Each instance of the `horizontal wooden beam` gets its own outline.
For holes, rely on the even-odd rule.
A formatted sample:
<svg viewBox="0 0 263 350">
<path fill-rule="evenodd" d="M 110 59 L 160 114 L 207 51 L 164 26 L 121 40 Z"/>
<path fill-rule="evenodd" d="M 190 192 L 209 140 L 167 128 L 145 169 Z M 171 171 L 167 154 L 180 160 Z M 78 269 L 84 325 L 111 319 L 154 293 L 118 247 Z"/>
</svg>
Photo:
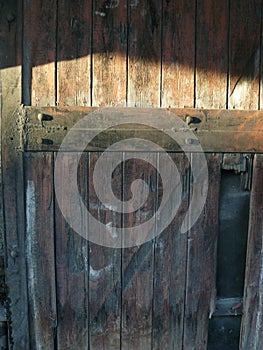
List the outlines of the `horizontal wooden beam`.
<svg viewBox="0 0 263 350">
<path fill-rule="evenodd" d="M 79 121 L 86 116 L 91 120 L 78 130 L 80 137 L 85 137 L 86 133 L 91 130 L 99 133 L 86 148 L 87 151 L 95 151 L 104 150 L 114 143 L 127 138 L 140 138 L 150 140 L 167 151 L 182 152 L 181 142 L 185 143 L 185 150 L 195 151 L 193 145 L 200 144 L 204 152 L 238 152 L 263 153 L 263 111 L 219 110 L 189 109 L 169 109 L 170 114 L 165 118 L 164 109 L 126 108 L 111 108 L 110 117 L 116 126 L 101 132 L 106 126 L 105 119 L 101 118 L 96 123 L 92 117 L 95 111 L 99 112 L 98 108 L 74 107 L 46 107 L 42 108 L 32 107 L 22 107 L 22 111 L 24 124 L 21 129 L 21 148 L 25 151 L 58 151 L 63 140 L 71 128 Z M 185 122 L 185 129 L 173 127 L 165 128 L 172 112 L 181 120 Z M 139 117 L 142 124 L 130 124 L 122 125 L 127 115 Z M 177 132 L 179 143 L 163 131 L 172 131 Z M 159 128 L 152 128 L 150 123 L 155 120 L 159 112 L 158 122 Z M 15 131 L 16 127 L 14 123 L 10 138 Z M 191 129 L 193 138 L 186 131 Z M 201 149 L 197 147 L 196 152 Z M 21 124 L 21 114 L 19 119 Z"/>
</svg>

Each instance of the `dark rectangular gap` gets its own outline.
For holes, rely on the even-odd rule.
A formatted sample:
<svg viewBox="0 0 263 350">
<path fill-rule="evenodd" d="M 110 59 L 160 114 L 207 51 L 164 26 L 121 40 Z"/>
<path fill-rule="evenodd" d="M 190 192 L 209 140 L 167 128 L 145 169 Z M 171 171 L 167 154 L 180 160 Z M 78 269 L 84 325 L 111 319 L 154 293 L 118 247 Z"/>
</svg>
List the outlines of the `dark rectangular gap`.
<svg viewBox="0 0 263 350">
<path fill-rule="evenodd" d="M 217 274 L 216 278 L 217 294 L 216 308 L 209 323 L 208 350 L 239 350 L 239 337 L 242 313 L 242 301 L 244 285 L 248 229 L 249 213 L 250 192 L 244 188 L 242 180 L 242 174 L 231 171 L 222 170 L 221 177 L 220 195 L 219 216 L 219 228 L 217 258 Z"/>
</svg>

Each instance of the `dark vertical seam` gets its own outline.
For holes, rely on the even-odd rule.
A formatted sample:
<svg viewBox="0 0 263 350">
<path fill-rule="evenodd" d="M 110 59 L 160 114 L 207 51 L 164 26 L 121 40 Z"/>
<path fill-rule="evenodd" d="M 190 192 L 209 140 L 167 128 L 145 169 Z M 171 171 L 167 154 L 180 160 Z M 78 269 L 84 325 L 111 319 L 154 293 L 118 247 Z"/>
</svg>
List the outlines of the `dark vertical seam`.
<svg viewBox="0 0 263 350">
<path fill-rule="evenodd" d="M 160 103 L 160 107 L 162 107 L 163 89 L 163 50 L 164 32 L 163 24 L 164 22 L 164 5 L 163 0 L 162 0 L 161 5 L 161 20 L 160 18 L 161 33 L 160 58 Z"/>
<path fill-rule="evenodd" d="M 260 49 L 259 55 L 260 53 L 259 64 L 259 83 L 258 81 L 259 86 L 259 90 L 258 105 L 258 110 L 262 109 L 261 108 L 261 93 L 262 87 L 261 89 L 262 79 L 262 47 L 263 41 L 262 43 L 263 37 L 262 33 L 263 27 L 263 0 L 261 3 L 261 8 L 260 17 L 261 15 L 260 22 L 261 20 L 260 27 Z"/>
<path fill-rule="evenodd" d="M 198 4 L 198 0 L 195 0 L 195 14 L 194 19 L 195 23 L 194 24 L 195 28 L 195 32 L 194 49 L 194 99 L 193 104 L 194 108 L 196 108 L 197 90 L 197 46 L 198 42 L 197 38 L 198 30 L 197 20 Z"/>
<path fill-rule="evenodd" d="M 91 15 L 90 40 L 90 106 L 93 106 L 93 59 L 94 41 L 93 33 L 94 29 L 94 1 L 92 0 L 91 3 Z"/>
<path fill-rule="evenodd" d="M 154 304 L 155 298 L 155 286 L 156 272 L 155 268 L 156 256 L 156 252 L 157 238 L 155 237 L 153 240 L 153 259 L 152 257 L 153 265 L 153 269 L 152 276 L 153 274 L 152 289 L 152 318 L 151 339 L 151 350 L 155 349 L 154 348 L 154 327 L 155 321 L 154 323 L 155 315 L 155 307 L 154 309 L 155 302 Z M 156 188 L 156 192 L 154 210 L 155 214 L 158 210 L 158 200 L 159 186 L 158 177 L 159 173 L 158 173 L 157 169 L 159 169 L 159 153 L 156 153 L 156 170 L 155 174 Z M 155 234 L 156 236 L 158 226 L 157 223 L 157 216 L 155 215 Z"/>
<path fill-rule="evenodd" d="M 186 252 L 185 259 L 185 275 L 184 292 L 184 296 L 183 317 L 182 338 L 182 350 L 184 350 L 185 346 L 184 341 L 185 343 L 185 335 L 186 325 L 185 327 L 186 322 L 185 317 L 186 317 L 186 313 L 187 293 L 188 284 L 189 266 L 189 258 L 188 260 L 189 252 L 189 232 L 188 232 L 184 234 L 187 235 L 186 239 L 186 243 L 185 252 Z M 187 190 L 188 196 L 187 194 L 188 200 L 188 211 L 189 209 L 190 202 L 191 200 L 191 196 L 190 192 L 191 188 L 191 168 L 189 164 L 189 169 L 188 169 L 186 177 L 187 185 Z M 190 161 L 192 157 L 192 154 L 190 154 Z M 183 161 L 184 157 L 182 160 Z"/>
<path fill-rule="evenodd" d="M 231 55 L 230 51 L 231 47 L 231 1 L 229 0 L 228 5 L 228 29 L 227 48 L 227 78 L 226 97 L 226 109 L 230 108 L 229 107 L 229 101 L 230 83 L 230 65 Z"/>
<path fill-rule="evenodd" d="M 21 9 L 20 7 L 22 19 L 21 20 L 21 51 L 22 55 L 21 64 L 22 67 L 21 72 L 22 75 L 21 80 L 22 87 L 21 88 L 21 100 L 22 104 L 26 105 L 30 105 L 32 104 L 31 97 L 31 85 L 32 77 L 31 54 L 30 57 L 30 61 L 27 57 L 28 53 L 28 46 L 24 43 L 26 42 L 25 37 L 25 27 L 24 18 L 25 12 L 24 3 L 25 2 L 21 1 Z"/>
<path fill-rule="evenodd" d="M 126 21 L 126 106 L 128 106 L 128 98 L 129 80 L 129 47 L 130 29 L 130 2 L 131 1 L 127 0 L 127 4 Z"/>
<path fill-rule="evenodd" d="M 51 164 L 52 168 L 52 184 L 53 208 L 53 212 L 54 240 L 53 245 L 54 243 L 54 267 L 55 287 L 55 293 L 56 313 L 56 326 L 51 328 L 53 328 L 53 332 L 54 350 L 58 350 L 57 326 L 58 328 L 58 308 L 57 299 L 58 291 L 57 270 L 57 254 L 56 233 L 56 208 L 55 201 L 56 203 L 55 186 L 55 161 L 54 152 L 52 152 L 52 160 Z"/>
<path fill-rule="evenodd" d="M 55 70 L 54 74 L 55 84 L 55 104 L 56 106 L 59 104 L 58 97 L 59 99 L 58 90 L 58 50 L 59 32 L 59 11 L 58 0 L 56 2 L 56 27 L 55 40 L 56 44 L 55 51 Z"/>
<path fill-rule="evenodd" d="M 90 268 L 90 246 L 88 234 L 89 234 L 89 220 L 86 224 L 86 232 L 87 252 L 87 266 L 88 268 L 85 277 L 87 273 L 87 284 L 85 281 L 85 286 L 87 285 L 87 296 L 85 300 L 87 300 L 85 307 L 87 310 L 88 341 L 88 350 L 90 350 L 91 346 L 90 338 L 91 320 L 89 307 L 90 293 L 89 284 L 90 286 L 90 278 L 89 274 Z M 90 163 L 90 152 L 85 152 L 85 157 L 86 167 L 85 165 L 87 181 L 86 182 L 86 190 L 87 206 L 87 210 L 89 211 L 90 210 L 89 193 L 90 173 L 89 175 Z"/>
</svg>

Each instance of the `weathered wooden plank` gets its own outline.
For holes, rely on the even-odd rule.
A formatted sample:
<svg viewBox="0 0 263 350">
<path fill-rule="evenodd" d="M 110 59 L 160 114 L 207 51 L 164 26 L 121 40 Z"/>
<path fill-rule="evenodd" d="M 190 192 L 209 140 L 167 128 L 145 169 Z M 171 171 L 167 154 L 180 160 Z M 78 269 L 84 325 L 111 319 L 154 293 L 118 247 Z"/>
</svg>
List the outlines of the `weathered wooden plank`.
<svg viewBox="0 0 263 350">
<path fill-rule="evenodd" d="M 227 84 L 228 56 L 228 22 L 229 0 L 226 1 L 216 2 L 209 0 L 202 1 L 198 0 L 197 3 L 197 14 L 196 19 L 197 23 L 196 42 L 196 83 L 195 90 L 196 100 L 195 106 L 198 108 L 223 108 L 226 106 Z"/>
<path fill-rule="evenodd" d="M 156 350 L 161 348 L 165 350 L 173 350 L 182 349 L 183 338 L 185 295 L 187 239 L 187 234 L 182 234 L 180 229 L 188 207 L 189 193 L 189 162 L 187 162 L 186 156 L 181 154 L 172 154 L 171 156 L 176 166 L 181 177 L 182 191 L 182 198 L 180 206 L 173 220 L 166 230 L 156 238 L 155 247 L 154 282 L 153 309 L 153 340 L 152 349 Z M 171 192 L 176 189 L 177 184 L 174 184 L 171 177 Z M 169 171 L 167 171 L 167 176 L 170 176 Z"/>
<path fill-rule="evenodd" d="M 163 8 L 162 33 L 162 80 L 161 103 L 162 107 L 194 107 L 194 82 L 195 50 L 195 0 L 187 1 L 180 0 L 178 1 L 163 1 Z"/>
<path fill-rule="evenodd" d="M 88 283 L 89 274 L 88 269 L 88 241 L 77 233 L 73 231 L 62 214 L 57 205 L 55 218 L 56 228 L 56 267 L 57 289 L 58 322 L 57 333 L 57 343 L 58 349 L 88 349 L 89 343 L 89 330 Z M 88 159 L 87 155 L 82 155 L 78 153 L 70 154 L 65 153 L 63 156 L 63 171 L 65 175 L 72 173 L 72 156 L 79 158 L 79 166 L 78 179 L 79 189 L 83 202 L 87 204 Z M 72 183 L 65 183 L 64 177 L 61 174 L 61 180 L 63 187 L 69 191 L 72 189 Z M 88 223 L 84 221 L 84 215 L 82 224 L 84 233 L 87 229 Z M 73 211 L 69 209 L 69 214 L 74 215 Z"/>
<path fill-rule="evenodd" d="M 23 65 L 24 70 L 22 71 L 28 76 L 24 76 L 23 82 L 25 86 L 23 87 L 26 98 L 25 104 L 31 104 L 34 106 L 39 106 L 56 105 L 56 99 L 55 65 L 56 57 L 56 29 L 57 7 L 57 1 L 53 0 L 45 1 L 45 4 L 40 0 L 31 0 L 23 2 L 23 18 L 24 24 L 23 29 L 23 52 L 24 56 Z"/>
<path fill-rule="evenodd" d="M 184 324 L 184 349 L 191 349 L 195 348 L 205 350 L 207 346 L 208 326 L 209 315 L 213 314 L 216 292 L 216 247 L 218 224 L 218 210 L 220 177 L 220 165 L 221 155 L 213 155 L 207 155 L 207 162 L 209 175 L 207 200 L 201 215 L 196 223 L 190 230 L 188 234 L 187 280 L 186 287 L 185 315 Z M 198 177 L 201 175 L 195 174 L 196 178 L 196 184 L 200 182 L 200 191 L 202 191 L 202 179 Z M 199 205 L 198 201 L 195 206 Z"/>
<path fill-rule="evenodd" d="M 17 112 L 13 113 L 14 109 L 21 103 L 21 94 L 22 30 L 22 11 L 21 13 L 22 1 L 12 0 L 10 1 L 1 3 L 0 19 L 0 60 L 1 108 L 0 112 L 1 118 L 1 139 L 2 145 L 1 153 L 2 157 L 1 162 L 3 189 L 4 211 L 5 239 L 5 248 L 6 284 L 8 291 L 7 305 L 8 339 L 9 346 L 14 349 L 29 348 L 28 306 L 26 278 L 26 267 L 24 251 L 25 247 L 24 193 L 23 188 L 23 163 L 21 153 L 16 152 L 19 145 L 18 133 L 15 130 L 20 127 L 20 122 L 15 128 L 15 120 L 20 119 Z"/>
<path fill-rule="evenodd" d="M 123 249 L 122 266 L 122 290 L 122 349 L 151 349 L 152 337 L 152 313 L 153 283 L 154 241 L 150 240 L 141 246 L 139 245 L 129 248 Z M 123 219 L 123 226 L 129 228 L 135 227 L 137 229 L 151 218 L 153 219 L 153 226 L 156 226 L 155 214 L 157 207 L 157 201 L 158 181 L 156 168 L 157 166 L 157 154 L 152 154 L 151 158 L 153 165 L 140 159 L 140 154 L 130 154 L 127 152 L 124 157 L 125 161 L 124 166 L 123 197 L 124 202 L 131 199 L 131 185 L 137 179 L 144 180 L 149 189 L 149 193 L 145 202 L 143 202 L 143 190 L 139 186 L 140 190 L 133 188 L 136 199 L 136 203 L 143 203 L 141 207 L 133 212 L 124 214 Z M 151 231 L 152 225 L 146 231 L 142 229 L 140 239 L 145 241 L 149 239 L 148 235 L 153 238 Z M 144 248 L 144 255 L 142 260 L 141 258 L 140 249 Z M 125 234 L 123 242 L 124 246 L 127 246 Z M 135 159 L 128 159 L 132 155 Z M 133 241 L 132 240 L 129 233 L 129 241 Z"/>
<path fill-rule="evenodd" d="M 161 51 L 161 8 L 162 2 L 157 0 L 147 1 L 135 1 L 128 1 L 129 11 L 129 16 L 128 23 L 129 27 L 128 48 L 128 92 L 127 101 L 129 106 L 160 106 L 160 78 L 161 69 L 160 65 Z"/>
<path fill-rule="evenodd" d="M 89 106 L 91 102 L 90 96 L 91 76 L 90 78 L 91 30 L 92 16 L 91 12 L 92 6 L 92 1 L 85 2 L 81 0 L 73 1 L 63 1 L 58 1 L 58 14 L 57 61 L 57 74 L 58 104 L 61 106 Z"/>
<path fill-rule="evenodd" d="M 209 110 L 187 109 L 171 109 L 170 111 L 176 114 L 181 120 L 185 120 L 187 116 L 192 116 L 189 126 L 199 140 L 204 151 L 209 152 L 263 152 L 263 126 L 262 121 L 263 115 L 263 111 Z M 62 141 L 70 129 L 72 127 L 87 114 L 94 112 L 97 109 L 83 108 L 49 108 L 37 109 L 29 107 L 25 108 L 27 115 L 27 122 L 23 131 L 24 135 L 24 146 L 26 150 L 40 150 L 44 151 L 53 150 L 58 150 Z M 156 143 L 166 149 L 172 151 L 182 151 L 178 144 L 169 138 L 164 132 L 151 129 L 148 125 L 152 122 L 158 122 L 161 130 L 166 125 L 170 119 L 169 115 L 163 117 L 163 110 L 160 110 L 160 117 L 153 116 L 152 109 L 128 108 L 118 108 L 112 115 L 112 120 L 117 124 L 112 130 L 102 133 L 90 143 L 87 149 L 92 150 L 103 150 L 113 143 L 119 141 L 125 137 L 140 137 L 149 138 Z M 98 123 L 97 119 L 88 122 L 87 130 L 103 130 L 104 126 L 103 116 Z M 121 126 L 126 119 L 133 116 L 141 116 L 141 120 L 146 125 L 129 125 Z M 183 131 L 177 130 L 178 136 L 183 144 L 187 147 L 188 140 Z M 38 114 L 43 113 L 43 122 L 38 119 Z M 167 131 L 174 132 L 173 123 L 170 129 L 166 127 Z M 194 150 L 192 144 L 190 144 L 190 150 Z M 83 128 L 83 136 L 85 132 Z"/>
<path fill-rule="evenodd" d="M 127 0 L 115 1 L 109 1 L 99 0 L 94 2 L 93 15 L 93 50 L 92 55 L 93 59 L 92 68 L 93 66 L 92 83 L 92 105 L 96 106 L 109 105 L 107 106 L 118 105 L 125 105 L 126 101 L 126 68 L 127 64 L 126 60 L 127 48 Z"/>
<path fill-rule="evenodd" d="M 8 312 L 9 334 L 9 341 L 12 345 L 13 349 L 29 348 L 28 306 L 27 283 L 25 252 L 25 230 L 23 172 L 23 164 L 22 153 L 18 152 L 16 148 L 20 146 L 17 139 L 12 136 L 16 134 L 9 133 L 7 118 L 17 118 L 17 113 L 11 114 L 7 113 L 8 107 L 5 110 L 5 117 L 2 124 L 5 131 L 3 136 L 4 144 L 2 156 L 4 196 L 5 230 L 6 242 L 6 281 L 8 289 Z M 14 71 L 14 78 L 19 79 Z"/>
<path fill-rule="evenodd" d="M 229 65 L 229 95 L 228 108 L 250 109 L 257 109 L 259 104 L 259 77 L 260 65 L 261 11 L 262 4 L 261 0 L 252 1 L 247 0 L 236 1 L 230 1 L 230 26 Z"/>
<path fill-rule="evenodd" d="M 112 248 L 100 245 L 90 242 L 89 275 L 90 335 L 90 350 L 113 350 L 121 348 L 120 347 L 121 288 L 121 250 L 117 248 Z M 109 152 L 105 159 L 106 165 L 98 170 L 99 178 L 93 178 L 94 167 L 101 155 L 100 153 L 90 153 L 89 160 L 89 211 L 96 219 L 109 227 L 113 227 L 113 235 L 115 227 L 121 227 L 121 214 L 107 208 L 98 198 L 94 186 L 94 181 L 99 181 L 99 185 L 102 186 L 104 193 L 107 194 L 109 190 L 105 187 L 108 165 L 109 167 L 115 155 Z M 122 166 L 116 168 L 112 176 L 112 189 L 114 194 L 121 200 L 122 188 Z M 97 232 L 92 231 L 93 236 L 96 232 L 98 236 L 102 233 L 98 227 Z"/>
<path fill-rule="evenodd" d="M 243 303 L 243 312 L 240 341 L 240 349 L 244 350 L 259 349 L 263 347 L 263 324 L 262 320 L 263 310 L 263 232 L 263 185 L 263 155 L 256 155 L 254 161 L 250 206 L 250 212 L 249 231 L 247 255 L 246 273 Z"/>
<path fill-rule="evenodd" d="M 57 324 L 56 300 L 55 262 L 54 239 L 54 225 L 53 170 L 53 156 L 49 153 L 30 153 L 24 155 L 25 173 L 26 211 L 26 247 L 27 279 L 28 289 L 29 311 L 30 343 L 30 348 L 37 348 L 50 349 L 55 348 L 55 332 Z"/>
</svg>

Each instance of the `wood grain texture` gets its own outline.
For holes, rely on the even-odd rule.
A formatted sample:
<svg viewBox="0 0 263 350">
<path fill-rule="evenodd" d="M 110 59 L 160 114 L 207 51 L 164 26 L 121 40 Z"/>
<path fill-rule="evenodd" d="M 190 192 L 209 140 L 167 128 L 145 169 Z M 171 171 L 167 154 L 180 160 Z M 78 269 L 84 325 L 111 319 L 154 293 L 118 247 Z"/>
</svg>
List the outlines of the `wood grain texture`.
<svg viewBox="0 0 263 350">
<path fill-rule="evenodd" d="M 14 127 L 13 123 L 19 119 L 17 126 L 20 130 L 20 117 L 15 109 L 21 102 L 22 90 L 21 92 L 22 54 L 22 18 L 21 13 L 22 1 L 10 0 L 12 1 L 2 3 L 0 14 L 1 18 L 0 53 L 1 71 L 0 69 L 1 91 L 1 139 L 2 147 L 1 151 L 2 157 L 1 164 L 2 168 L 5 236 L 5 252 L 6 282 L 8 295 L 7 306 L 8 344 L 15 350 L 29 348 L 28 305 L 26 275 L 26 265 L 24 252 L 25 246 L 25 229 L 24 206 L 23 177 L 23 163 L 22 154 L 17 151 L 19 144 L 19 140 L 18 133 Z"/>
<path fill-rule="evenodd" d="M 143 349 L 150 350 L 152 341 L 152 316 L 153 281 L 154 245 L 153 240 L 149 240 L 153 235 L 150 230 L 153 226 L 149 226 L 146 231 L 142 230 L 141 235 L 147 242 L 139 246 L 124 249 L 122 260 L 122 349 Z M 152 154 L 151 158 L 153 165 L 140 159 L 141 153 L 135 156 L 133 152 L 134 159 L 129 159 L 130 154 L 127 152 L 124 157 L 125 160 L 124 167 L 123 198 L 125 202 L 131 198 L 131 185 L 137 178 L 145 181 L 149 188 L 149 193 L 147 199 L 138 210 L 125 214 L 123 218 L 123 226 L 129 228 L 138 227 L 143 223 L 153 218 L 153 225 L 156 225 L 154 215 L 157 208 L 157 189 L 158 191 L 156 165 L 157 167 L 157 154 Z M 136 200 L 141 203 L 142 189 L 136 194 Z"/>
<path fill-rule="evenodd" d="M 23 3 L 23 20 L 24 24 L 23 39 L 23 49 L 24 53 L 23 68 L 23 73 L 28 75 L 23 80 L 24 84 L 28 85 L 23 87 L 27 99 L 26 103 L 36 106 L 56 105 L 56 99 L 55 65 L 56 57 L 56 34 L 57 0 L 49 0 L 44 2 L 41 0 L 30 0 Z"/>
<path fill-rule="evenodd" d="M 147 109 L 133 108 L 119 108 L 112 111 L 111 119 L 114 120 L 116 126 L 111 130 L 101 131 L 107 128 L 107 124 L 105 123 L 102 109 L 100 122 L 91 116 L 90 122 L 83 129 L 83 134 L 79 131 L 83 136 L 89 131 L 95 131 L 100 132 L 98 137 L 94 138 L 86 148 L 92 151 L 103 150 L 113 143 L 119 141 L 124 138 L 129 138 L 140 137 L 146 139 L 150 139 L 164 149 L 171 151 L 181 151 L 181 147 L 164 133 L 160 130 L 155 130 L 149 127 L 149 123 L 158 121 L 161 127 L 169 121 L 177 120 L 173 114 L 177 115 L 180 119 L 185 121 L 186 116 L 192 117 L 192 121 L 189 125 L 191 130 L 193 130 L 198 138 L 204 152 L 263 152 L 263 126 L 262 122 L 263 112 L 258 111 L 187 109 L 171 109 L 163 118 L 163 110 L 158 120 L 157 110 L 151 108 Z M 92 108 L 77 107 L 65 108 L 39 108 L 25 107 L 27 122 L 23 130 L 24 147 L 28 151 L 36 150 L 49 151 L 58 151 L 62 141 L 72 127 L 87 114 L 88 115 L 96 110 Z M 121 126 L 125 117 L 134 115 L 141 118 L 141 122 L 145 122 L 145 125 L 137 125 Z M 47 118 L 41 124 L 38 119 L 38 113 L 42 113 Z M 187 141 L 181 133 L 181 142 L 187 147 Z M 173 122 L 171 122 L 170 132 L 174 132 Z M 193 150 L 193 145 L 190 143 L 189 150 Z M 134 150 L 134 147 L 129 147 L 130 150 Z"/>
<path fill-rule="evenodd" d="M 62 214 L 58 206 L 56 206 L 56 214 L 55 218 L 56 228 L 56 267 L 57 289 L 58 324 L 57 331 L 57 345 L 58 349 L 74 349 L 79 350 L 84 349 L 88 349 L 89 343 L 89 308 L 88 304 L 89 288 L 88 280 L 89 276 L 89 270 L 88 265 L 89 261 L 88 246 L 88 241 L 77 233 L 73 231 Z M 66 152 L 63 156 L 63 164 L 65 175 L 73 172 L 72 156 L 79 159 L 78 179 L 79 189 L 82 199 L 86 205 L 88 200 L 87 196 L 88 176 L 88 158 L 85 153 L 81 158 L 81 154 L 75 153 L 67 154 Z M 70 192 L 72 183 L 66 183 L 61 175 L 62 186 Z M 88 223 L 84 221 L 84 215 L 82 224 L 83 232 L 87 232 Z M 71 215 L 75 215 L 71 209 Z"/>
<path fill-rule="evenodd" d="M 195 107 L 200 108 L 225 108 L 226 106 L 228 58 L 228 28 L 229 0 L 221 2 L 216 2 L 209 0 L 202 1 L 197 0 L 197 7 L 196 24 L 197 28 L 196 37 L 196 79 L 195 94 L 196 96 Z"/>
<path fill-rule="evenodd" d="M 27 282 L 25 252 L 25 230 L 23 172 L 23 164 L 22 153 L 17 153 L 15 149 L 19 143 L 16 136 L 11 142 L 7 126 L 7 120 L 3 119 L 3 126 L 8 134 L 3 136 L 4 144 L 2 156 L 4 195 L 4 203 L 5 225 L 6 239 L 5 243 L 6 257 L 6 280 L 8 291 L 7 307 L 8 311 L 7 315 L 9 331 L 9 342 L 14 349 L 25 349 L 30 347 L 29 335 L 28 312 L 28 303 Z M 17 115 L 8 114 L 4 115 L 9 118 L 15 118 Z M 14 74 L 14 78 L 18 79 L 18 76 Z"/>
<path fill-rule="evenodd" d="M 56 299 L 55 262 L 54 235 L 53 176 L 53 159 L 52 154 L 47 153 L 24 154 L 25 174 L 26 210 L 26 243 L 25 250 L 27 266 L 27 274 L 29 313 L 30 341 L 30 348 L 35 349 L 39 348 L 46 349 L 51 349 L 55 347 L 55 332 L 57 324 Z"/>
<path fill-rule="evenodd" d="M 126 103 L 126 71 L 127 61 L 126 57 L 127 51 L 127 0 L 115 1 L 107 1 L 101 0 L 94 2 L 93 17 L 93 64 L 92 103 L 95 106 L 105 106 L 120 105 L 124 106 Z"/>
<path fill-rule="evenodd" d="M 91 103 L 90 94 L 91 78 L 90 74 L 91 54 L 91 45 L 92 1 L 84 1 L 80 0 L 74 1 L 67 1 L 63 0 L 58 2 L 58 15 L 57 24 L 58 28 L 57 47 L 57 76 L 58 104 L 61 106 L 89 106 Z"/>
<path fill-rule="evenodd" d="M 90 350 L 112 350 L 119 349 L 121 344 L 120 335 L 121 301 L 121 250 L 117 248 L 111 248 L 90 242 L 89 275 L 90 331 Z M 103 205 L 98 198 L 94 186 L 94 180 L 99 181 L 100 186 L 103 186 L 105 195 L 109 190 L 105 187 L 106 171 L 107 167 L 100 169 L 99 175 L 99 179 L 93 179 L 93 174 L 95 165 L 102 153 L 95 152 L 89 154 L 89 211 L 97 220 L 112 227 L 121 227 L 121 215 Z M 118 166 L 112 175 L 112 191 L 120 200 L 122 195 L 122 168 Z M 114 157 L 114 153 L 108 152 L 106 159 L 109 165 Z M 100 229 L 91 233 L 101 235 Z"/>
<path fill-rule="evenodd" d="M 262 4 L 261 0 L 250 1 L 246 0 L 238 1 L 230 1 L 230 39 L 229 53 L 230 57 L 229 78 L 229 95 L 228 108 L 250 109 L 257 109 L 259 102 L 259 86 L 260 64 L 260 44 L 261 36 L 260 32 L 261 28 L 261 10 Z"/>
<path fill-rule="evenodd" d="M 182 189 L 182 197 L 181 204 L 172 222 L 160 235 L 156 237 L 155 248 L 154 279 L 153 312 L 153 338 L 152 349 L 157 350 L 157 349 L 172 350 L 182 349 L 183 343 L 184 312 L 185 304 L 186 263 L 187 255 L 187 234 L 181 234 L 181 226 L 189 204 L 189 164 L 184 154 L 170 154 L 176 166 L 181 177 Z M 173 182 L 171 177 L 171 190 L 175 190 L 177 185 Z M 159 165 L 165 168 L 165 158 L 164 163 Z M 168 169 L 166 173 L 169 178 L 170 175 Z M 165 212 L 169 212 L 170 208 L 166 208 Z"/>
<path fill-rule="evenodd" d="M 158 0 L 144 1 L 128 0 L 129 12 L 129 18 L 128 23 L 129 27 L 128 48 L 128 96 L 127 98 L 128 106 L 160 106 L 160 78 L 161 38 L 161 2 Z"/>
<path fill-rule="evenodd" d="M 197 221 L 190 230 L 188 234 L 188 245 L 186 295 L 184 325 L 184 349 L 198 349 L 203 350 L 207 349 L 208 325 L 209 316 L 214 310 L 216 291 L 216 248 L 218 225 L 218 210 L 220 177 L 220 166 L 221 154 L 216 155 L 212 154 L 207 156 L 207 163 L 209 175 L 207 200 L 203 210 Z M 200 183 L 200 191 L 202 191 L 201 184 L 203 180 L 196 173 L 196 183 Z M 198 202 L 194 204 L 197 206 Z"/>
<path fill-rule="evenodd" d="M 161 103 L 162 107 L 194 107 L 194 82 L 195 46 L 195 0 L 187 1 L 179 0 L 181 1 L 163 1 L 163 8 L 162 33 L 162 90 Z"/>
<path fill-rule="evenodd" d="M 263 324 L 262 320 L 263 310 L 263 230 L 263 219 L 262 215 L 263 211 L 263 155 L 256 155 L 254 161 L 251 195 L 250 204 L 250 210 L 249 231 L 247 255 L 245 284 L 244 293 L 244 300 L 240 342 L 240 349 L 245 350 L 260 349 L 263 345 Z"/>
</svg>

